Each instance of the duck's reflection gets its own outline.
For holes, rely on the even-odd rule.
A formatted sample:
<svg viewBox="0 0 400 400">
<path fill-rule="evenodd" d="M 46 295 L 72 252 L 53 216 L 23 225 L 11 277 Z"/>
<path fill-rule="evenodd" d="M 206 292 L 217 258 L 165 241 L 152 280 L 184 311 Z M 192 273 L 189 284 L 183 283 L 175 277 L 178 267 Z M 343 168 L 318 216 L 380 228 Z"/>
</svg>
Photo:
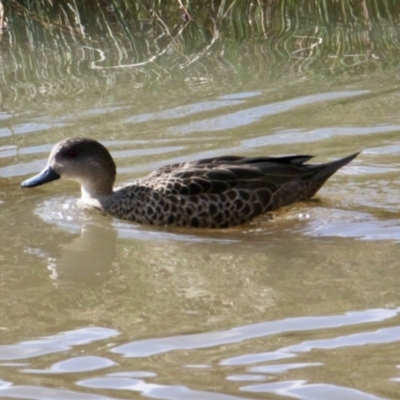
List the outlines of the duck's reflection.
<svg viewBox="0 0 400 400">
<path fill-rule="evenodd" d="M 47 267 L 50 272 L 50 278 L 56 282 L 65 281 L 94 285 L 101 284 L 112 275 L 113 264 L 116 256 L 116 246 L 117 232 L 112 226 L 111 222 L 106 221 L 101 226 L 94 223 L 87 223 L 82 225 L 79 236 L 74 238 L 70 243 L 58 245 L 56 248 L 49 252 L 48 263 Z"/>
</svg>

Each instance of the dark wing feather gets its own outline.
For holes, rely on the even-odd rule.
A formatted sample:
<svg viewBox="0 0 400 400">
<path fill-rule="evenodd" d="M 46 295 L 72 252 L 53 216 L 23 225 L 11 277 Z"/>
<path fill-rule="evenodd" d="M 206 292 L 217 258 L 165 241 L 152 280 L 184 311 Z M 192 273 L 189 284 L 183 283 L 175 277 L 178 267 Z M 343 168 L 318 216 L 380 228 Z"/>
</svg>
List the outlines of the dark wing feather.
<svg viewBox="0 0 400 400">
<path fill-rule="evenodd" d="M 244 165 L 252 165 L 261 163 L 266 162 L 273 162 L 277 163 L 286 164 L 286 163 L 300 165 L 314 157 L 307 155 L 293 155 L 295 156 L 271 157 L 250 157 L 230 156 L 226 156 L 210 158 L 198 160 L 194 162 L 185 164 L 190 164 L 198 166 L 210 164 L 216 164 L 223 165 L 221 164 Z"/>
<path fill-rule="evenodd" d="M 203 164 L 201 167 L 187 164 L 165 167 L 156 171 L 148 177 L 143 179 L 142 183 L 166 194 L 183 195 L 220 194 L 235 188 L 238 189 L 258 189 L 267 188 L 271 191 L 276 191 L 279 185 L 295 178 L 297 174 L 286 172 L 283 174 L 276 168 L 274 163 L 269 163 L 264 160 L 260 165 L 254 164 Z M 292 166 L 296 171 L 299 167 Z"/>
<path fill-rule="evenodd" d="M 300 181 L 324 181 L 338 169 L 353 159 L 357 154 L 330 163 L 320 164 L 303 164 L 312 157 L 307 155 L 276 157 L 260 157 L 250 158 L 234 156 L 226 156 L 170 165 L 160 168 L 145 178 L 141 182 L 154 190 L 158 190 L 167 194 L 182 195 L 217 194 L 223 193 L 232 189 L 266 189 L 271 193 L 278 191 L 280 187 L 289 183 Z"/>
<path fill-rule="evenodd" d="M 179 174 L 183 178 L 193 173 L 193 170 L 202 169 L 210 169 L 219 165 L 242 166 L 246 165 L 251 166 L 258 166 L 258 164 L 267 163 L 276 163 L 282 165 L 288 164 L 297 165 L 301 165 L 312 158 L 314 156 L 304 155 L 293 155 L 295 156 L 271 157 L 256 157 L 226 156 L 217 157 L 197 160 L 196 161 L 179 163 L 164 166 L 158 169 L 149 175 L 149 177 L 160 176 L 164 174 L 171 174 L 169 173 Z M 197 176 L 200 171 L 196 171 Z M 186 176 L 182 175 L 186 174 Z"/>
</svg>

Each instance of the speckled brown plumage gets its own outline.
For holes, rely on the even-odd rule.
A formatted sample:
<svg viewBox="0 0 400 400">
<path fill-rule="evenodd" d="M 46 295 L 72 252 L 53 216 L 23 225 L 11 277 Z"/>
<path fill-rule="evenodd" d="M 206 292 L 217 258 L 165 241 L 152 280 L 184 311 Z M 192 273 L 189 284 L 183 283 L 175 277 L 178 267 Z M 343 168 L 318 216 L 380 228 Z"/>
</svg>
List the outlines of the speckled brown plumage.
<svg viewBox="0 0 400 400">
<path fill-rule="evenodd" d="M 58 177 L 64 175 L 81 183 L 84 201 L 102 209 L 110 215 L 123 219 L 145 224 L 217 228 L 224 228 L 244 223 L 261 214 L 295 202 L 310 199 L 332 174 L 355 158 L 357 154 L 330 163 L 320 164 L 304 164 L 311 156 L 262 157 L 250 158 L 231 156 L 219 157 L 165 166 L 155 171 L 146 177 L 119 187 L 112 189 L 115 178 L 115 165 L 108 151 L 99 143 L 90 139 L 74 138 L 58 143 L 51 153 L 48 164 L 42 174 L 50 169 Z M 24 182 L 22 186 L 35 186 L 49 181 L 42 182 L 39 175 Z M 71 173 L 71 164 L 77 164 L 75 171 Z"/>
</svg>

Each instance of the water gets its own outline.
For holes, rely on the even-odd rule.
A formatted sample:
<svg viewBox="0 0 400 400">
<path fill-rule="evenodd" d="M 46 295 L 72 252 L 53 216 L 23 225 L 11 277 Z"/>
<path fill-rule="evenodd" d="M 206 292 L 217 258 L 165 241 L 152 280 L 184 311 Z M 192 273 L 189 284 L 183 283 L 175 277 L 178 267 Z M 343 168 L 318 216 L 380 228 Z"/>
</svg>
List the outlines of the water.
<svg viewBox="0 0 400 400">
<path fill-rule="evenodd" d="M 327 74 L 325 61 L 331 61 L 329 53 L 299 65 L 298 59 L 280 60 L 279 51 L 290 38 L 275 37 L 276 51 L 259 52 L 259 43 L 247 42 L 251 53 L 275 58 L 273 64 L 262 64 L 256 56 L 246 72 L 240 55 L 244 44 L 221 41 L 214 53 L 187 68 L 169 69 L 173 61 L 114 72 L 100 67 L 98 52 L 78 47 L 70 53 L 63 45 L 76 43 L 64 37 L 58 59 L 51 52 L 44 67 L 38 39 L 48 42 L 33 29 L 24 40 L 22 17 L 9 11 L 13 28 L 3 34 L 3 105 L 0 117 L 0 278 L 0 398 L 53 400 L 147 398 L 182 400 L 285 399 L 399 399 L 400 310 L 398 246 L 400 242 L 398 161 L 400 122 L 398 115 L 399 92 L 397 67 L 383 64 L 355 72 L 352 66 Z M 110 148 L 118 166 L 118 183 L 140 177 L 167 163 L 226 154 L 260 155 L 313 154 L 316 162 L 331 160 L 362 150 L 359 156 L 329 180 L 315 199 L 257 219 L 247 225 L 220 231 L 147 227 L 111 219 L 99 213 L 79 209 L 75 202 L 80 190 L 75 183 L 59 181 L 33 189 L 20 189 L 20 181 L 42 169 L 52 145 L 62 138 L 77 135 L 95 138 Z M 133 63 L 126 54 L 108 54 L 107 63 Z M 392 49 L 391 60 L 398 57 L 396 49 Z M 219 50 L 225 49 L 229 57 L 223 58 Z"/>
</svg>

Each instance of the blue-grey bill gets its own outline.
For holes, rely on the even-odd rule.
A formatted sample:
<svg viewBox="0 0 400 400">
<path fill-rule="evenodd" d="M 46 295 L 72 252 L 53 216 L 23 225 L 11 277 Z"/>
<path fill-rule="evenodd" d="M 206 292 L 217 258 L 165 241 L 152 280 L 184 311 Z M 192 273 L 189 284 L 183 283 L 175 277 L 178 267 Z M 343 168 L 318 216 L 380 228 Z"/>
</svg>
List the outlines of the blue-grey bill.
<svg viewBox="0 0 400 400">
<path fill-rule="evenodd" d="M 34 187 L 59 179 L 60 177 L 54 170 L 49 167 L 47 167 L 38 174 L 22 182 L 21 185 L 23 187 Z"/>
</svg>

